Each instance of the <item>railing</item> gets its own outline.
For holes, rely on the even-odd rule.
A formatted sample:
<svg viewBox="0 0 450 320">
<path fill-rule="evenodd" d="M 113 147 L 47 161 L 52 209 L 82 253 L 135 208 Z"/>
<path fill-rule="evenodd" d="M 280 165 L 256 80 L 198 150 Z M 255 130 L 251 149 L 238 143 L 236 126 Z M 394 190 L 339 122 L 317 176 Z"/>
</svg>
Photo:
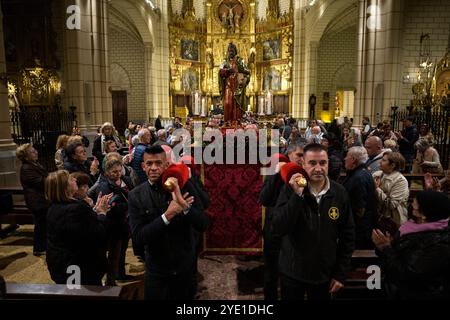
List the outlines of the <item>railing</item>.
<svg viewBox="0 0 450 320">
<path fill-rule="evenodd" d="M 54 159 L 54 155 L 56 150 L 56 142 L 59 135 L 64 134 L 70 134 L 75 123 L 76 117 L 74 108 L 70 111 L 63 111 L 58 108 L 48 109 L 44 107 L 38 109 L 28 110 L 25 106 L 18 109 L 10 110 L 11 128 L 12 137 L 15 143 L 19 145 L 31 142 L 39 154 L 39 162 L 46 167 L 48 171 L 52 171 L 56 170 Z"/>
<path fill-rule="evenodd" d="M 425 110 L 421 110 L 413 111 L 411 107 L 404 110 L 397 110 L 397 107 L 391 107 L 391 112 L 390 114 L 392 130 L 402 130 L 401 120 L 409 116 L 413 116 L 418 129 L 419 130 L 421 124 L 426 123 L 429 127 L 431 132 L 434 136 L 435 144 L 434 146 L 439 153 L 442 166 L 447 170 L 449 166 L 450 148 L 450 106 L 446 106 L 443 110 L 437 111 L 432 111 L 431 108 L 425 108 Z"/>
</svg>

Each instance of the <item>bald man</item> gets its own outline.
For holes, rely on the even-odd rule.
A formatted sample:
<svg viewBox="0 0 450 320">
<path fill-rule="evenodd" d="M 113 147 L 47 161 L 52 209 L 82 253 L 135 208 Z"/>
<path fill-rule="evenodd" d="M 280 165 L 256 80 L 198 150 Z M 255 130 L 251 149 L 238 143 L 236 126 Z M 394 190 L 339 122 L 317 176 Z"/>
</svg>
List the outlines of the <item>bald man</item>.
<svg viewBox="0 0 450 320">
<path fill-rule="evenodd" d="M 389 150 L 391 149 L 383 149 L 383 147 L 382 140 L 377 136 L 369 136 L 365 142 L 364 146 L 367 151 L 369 157 L 366 163 L 366 166 L 370 173 L 372 174 L 377 171 L 380 170 L 380 163 L 383 156 L 384 152 Z"/>
</svg>

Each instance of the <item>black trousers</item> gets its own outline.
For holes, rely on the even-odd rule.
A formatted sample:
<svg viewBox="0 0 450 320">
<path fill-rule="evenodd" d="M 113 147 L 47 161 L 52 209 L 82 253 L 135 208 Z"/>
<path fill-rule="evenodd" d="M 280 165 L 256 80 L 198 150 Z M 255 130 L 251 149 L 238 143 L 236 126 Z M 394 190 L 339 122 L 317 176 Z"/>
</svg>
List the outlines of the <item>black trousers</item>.
<svg viewBox="0 0 450 320">
<path fill-rule="evenodd" d="M 42 252 L 46 251 L 47 247 L 47 225 L 46 221 L 47 209 L 43 209 L 32 212 L 34 220 L 34 224 L 33 245 L 33 252 Z"/>
<path fill-rule="evenodd" d="M 331 296 L 329 292 L 330 288 L 330 281 L 322 284 L 311 284 L 302 282 L 291 278 L 282 274 L 280 275 L 281 283 L 281 299 L 284 300 L 294 301 L 295 300 L 304 300 L 306 295 L 306 299 L 312 301 L 317 301 L 330 300 Z"/>
<path fill-rule="evenodd" d="M 263 252 L 264 260 L 264 300 L 278 300 L 278 287 L 279 271 L 278 264 L 280 249 L 281 241 L 278 237 L 274 237 L 271 231 L 271 226 L 272 222 L 271 215 L 267 214 L 269 209 L 268 207 L 266 210 L 266 216 L 263 233 L 264 239 L 264 248 Z"/>
<path fill-rule="evenodd" d="M 144 278 L 144 296 L 145 300 L 194 300 L 193 280 L 192 279 L 193 275 L 192 271 L 181 274 L 173 275 L 165 275 L 153 274 L 146 271 Z"/>
</svg>

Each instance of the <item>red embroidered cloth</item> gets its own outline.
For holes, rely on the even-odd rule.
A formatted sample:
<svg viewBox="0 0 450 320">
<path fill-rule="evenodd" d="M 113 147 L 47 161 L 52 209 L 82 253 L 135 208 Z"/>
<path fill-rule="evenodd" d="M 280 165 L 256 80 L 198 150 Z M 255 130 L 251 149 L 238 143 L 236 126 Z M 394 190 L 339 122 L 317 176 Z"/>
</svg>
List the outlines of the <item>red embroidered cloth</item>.
<svg viewBox="0 0 450 320">
<path fill-rule="evenodd" d="M 262 253 L 262 223 L 263 219 L 262 210 L 262 206 L 258 203 L 258 199 L 263 183 L 263 177 L 260 173 L 260 165 L 252 165 L 248 164 L 236 165 L 215 165 L 204 165 L 204 185 L 209 194 L 210 200 L 210 205 L 207 211 L 211 222 L 211 226 L 204 236 L 203 246 L 204 254 L 236 254 L 253 255 Z"/>
</svg>

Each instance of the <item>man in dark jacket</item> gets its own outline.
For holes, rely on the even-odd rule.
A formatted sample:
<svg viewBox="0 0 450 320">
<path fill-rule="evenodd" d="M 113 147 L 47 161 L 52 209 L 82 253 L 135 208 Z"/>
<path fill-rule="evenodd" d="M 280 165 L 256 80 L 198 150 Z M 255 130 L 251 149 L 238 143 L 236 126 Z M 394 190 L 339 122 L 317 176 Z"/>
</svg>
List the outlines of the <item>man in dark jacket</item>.
<svg viewBox="0 0 450 320">
<path fill-rule="evenodd" d="M 264 241 L 264 247 L 263 251 L 264 255 L 264 296 L 265 300 L 278 300 L 278 283 L 279 277 L 278 266 L 278 262 L 281 242 L 281 238 L 274 236 L 272 230 L 272 223 L 275 205 L 276 205 L 278 197 L 284 183 L 281 178 L 279 171 L 283 163 L 280 162 L 275 174 L 266 177 L 259 198 L 260 203 L 266 207 L 263 233 Z M 300 142 L 298 143 L 292 143 L 288 146 L 287 151 L 289 161 L 294 162 L 300 165 L 303 159 L 303 151 L 305 143 Z"/>
<path fill-rule="evenodd" d="M 371 239 L 372 231 L 375 225 L 375 221 L 377 204 L 374 181 L 371 174 L 365 166 L 368 156 L 366 149 L 363 147 L 353 147 L 348 150 L 345 160 L 346 176 L 342 183 L 349 195 L 352 195 L 350 199 L 352 212 L 355 222 L 355 232 L 356 234 L 355 249 L 373 249 L 373 243 Z"/>
<path fill-rule="evenodd" d="M 143 160 L 143 157 L 145 150 L 149 145 L 151 138 L 151 132 L 146 128 L 142 128 L 138 133 L 139 143 L 134 149 L 132 155 L 131 166 L 138 178 L 138 181 L 133 182 L 137 185 L 144 182 L 148 179 L 146 174 L 142 168 L 141 164 Z"/>
<path fill-rule="evenodd" d="M 344 187 L 332 181 L 327 177 L 328 171 L 328 157 L 325 148 L 319 144 L 310 144 L 304 148 L 304 168 L 309 177 L 308 185 L 304 188 L 297 183 L 302 174 L 294 174 L 279 196 L 273 220 L 273 232 L 278 236 L 283 237 L 282 242 L 279 263 L 281 278 L 281 298 L 285 300 L 302 300 L 306 292 L 308 300 L 325 300 L 330 298 L 330 293 L 334 293 L 343 287 L 346 274 L 350 267 L 351 256 L 354 248 L 355 229 L 349 199 Z"/>
<path fill-rule="evenodd" d="M 416 125 L 412 123 L 414 122 L 414 117 L 410 116 L 403 120 L 404 124 L 404 129 L 400 132 L 394 132 L 398 139 L 399 149 L 400 153 L 404 156 L 406 162 L 405 171 L 406 173 L 410 173 L 412 169 L 412 162 L 415 157 L 416 153 L 414 146 L 415 142 L 419 139 L 419 134 Z"/>
<path fill-rule="evenodd" d="M 193 299 L 192 277 L 196 258 L 194 228 L 199 232 L 205 231 L 208 225 L 208 219 L 196 197 L 192 182 L 187 181 L 181 192 L 179 185 L 175 182 L 175 190 L 171 193 L 163 190 L 161 177 L 168 165 L 165 151 L 159 146 L 152 146 L 145 150 L 142 166 L 148 177 L 148 182 L 141 184 L 129 193 L 129 204 L 130 224 L 134 238 L 141 244 L 145 246 L 145 298 L 158 300 L 179 299 Z"/>
<path fill-rule="evenodd" d="M 161 130 L 159 129 L 163 129 L 163 127 L 161 121 L 161 115 L 158 115 L 157 119 L 156 119 L 154 124 L 156 131 Z"/>
</svg>

